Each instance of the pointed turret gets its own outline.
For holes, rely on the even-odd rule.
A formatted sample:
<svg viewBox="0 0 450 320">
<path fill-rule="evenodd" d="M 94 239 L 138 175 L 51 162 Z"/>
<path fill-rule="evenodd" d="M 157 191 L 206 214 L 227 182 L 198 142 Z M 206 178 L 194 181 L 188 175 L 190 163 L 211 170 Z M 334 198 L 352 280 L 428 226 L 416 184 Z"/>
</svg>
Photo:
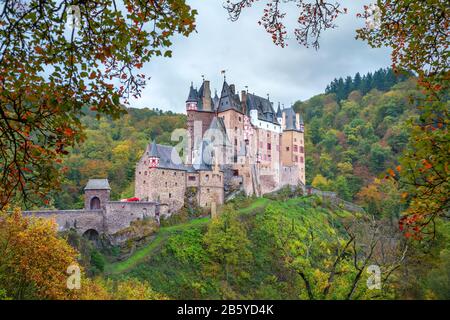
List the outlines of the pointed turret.
<svg viewBox="0 0 450 320">
<path fill-rule="evenodd" d="M 198 93 L 196 89 L 194 89 L 192 81 L 191 84 L 188 97 L 186 101 L 186 110 L 189 111 L 195 111 L 197 110 L 198 98 Z"/>
<path fill-rule="evenodd" d="M 281 126 L 282 122 L 282 114 L 280 106 L 280 102 L 278 102 L 278 106 L 276 114 L 277 121 Z"/>
<path fill-rule="evenodd" d="M 214 110 L 217 110 L 219 102 L 219 98 L 217 94 L 217 90 L 215 90 L 215 94 L 213 98 L 213 106 Z"/>
<path fill-rule="evenodd" d="M 224 81 L 218 106 L 218 112 L 227 111 L 225 110 L 234 109 L 242 112 L 241 105 L 241 103 L 239 99 L 239 95 L 238 95 L 233 92 L 234 90 L 234 85 L 228 85 L 228 84 L 225 79 Z"/>
<path fill-rule="evenodd" d="M 303 119 L 302 114 L 300 114 L 299 119 L 299 128 L 300 132 L 304 132 L 304 123 Z"/>
<path fill-rule="evenodd" d="M 160 158 L 157 147 L 156 140 L 154 140 L 151 145 L 150 147 L 149 156 L 149 166 L 150 168 L 154 168 L 158 166 L 159 164 L 159 160 Z"/>
<path fill-rule="evenodd" d="M 281 108 L 280 106 L 280 102 L 278 103 L 277 114 L 276 112 L 277 118 L 281 118 L 282 116 Z"/>
</svg>

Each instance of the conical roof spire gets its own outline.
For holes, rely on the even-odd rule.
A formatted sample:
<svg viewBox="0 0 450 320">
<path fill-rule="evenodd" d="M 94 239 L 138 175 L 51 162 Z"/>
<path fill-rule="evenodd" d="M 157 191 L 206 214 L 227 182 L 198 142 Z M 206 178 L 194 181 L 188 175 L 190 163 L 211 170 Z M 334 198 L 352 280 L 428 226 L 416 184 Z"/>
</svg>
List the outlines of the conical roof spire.
<svg viewBox="0 0 450 320">
<path fill-rule="evenodd" d="M 150 148 L 149 156 L 152 157 L 158 157 L 159 159 L 159 155 L 157 149 L 156 140 L 153 140 L 153 141 Z"/>
<path fill-rule="evenodd" d="M 280 102 L 278 102 L 278 106 L 276 114 L 277 118 L 282 118 L 282 114 L 280 106 Z"/>
<path fill-rule="evenodd" d="M 196 89 L 194 89 L 192 81 L 191 84 L 188 97 L 186 101 L 187 102 L 193 102 L 198 100 L 198 94 Z"/>
</svg>

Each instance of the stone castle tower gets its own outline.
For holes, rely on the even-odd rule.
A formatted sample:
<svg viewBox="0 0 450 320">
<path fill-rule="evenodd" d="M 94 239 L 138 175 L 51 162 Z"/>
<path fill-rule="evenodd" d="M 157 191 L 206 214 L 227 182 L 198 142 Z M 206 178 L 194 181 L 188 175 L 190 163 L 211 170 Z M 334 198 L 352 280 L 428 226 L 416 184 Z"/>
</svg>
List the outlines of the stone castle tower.
<svg viewBox="0 0 450 320">
<path fill-rule="evenodd" d="M 304 123 L 301 116 L 291 108 L 281 109 L 278 103 L 278 111 L 274 110 L 273 102 L 266 98 L 251 94 L 246 91 L 236 92 L 235 86 L 224 80 L 220 94 L 211 95 L 210 81 L 204 80 L 198 90 L 191 84 L 186 102 L 188 145 L 186 154 L 181 159 L 174 147 L 159 145 L 155 143 L 149 144 L 136 169 L 136 198 L 168 204 L 169 211 L 177 210 L 183 206 L 187 194 L 201 206 L 208 207 L 223 203 L 227 194 L 240 190 L 249 195 L 260 195 L 274 191 L 286 185 L 305 185 L 305 175 Z"/>
</svg>

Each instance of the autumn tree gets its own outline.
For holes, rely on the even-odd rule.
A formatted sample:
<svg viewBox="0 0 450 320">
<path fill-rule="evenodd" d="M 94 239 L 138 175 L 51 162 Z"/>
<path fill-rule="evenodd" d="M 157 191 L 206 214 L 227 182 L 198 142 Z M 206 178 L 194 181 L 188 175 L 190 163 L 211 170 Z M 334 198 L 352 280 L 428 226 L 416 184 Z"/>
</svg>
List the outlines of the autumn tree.
<svg viewBox="0 0 450 320">
<path fill-rule="evenodd" d="M 82 140 L 82 127 L 79 118 L 87 108 L 101 115 L 110 115 L 116 117 L 124 113 L 123 105 L 128 103 L 130 97 L 139 97 L 149 77 L 138 71 L 155 56 L 171 57 L 171 37 L 176 34 L 187 36 L 195 29 L 195 11 L 182 0 L 151 1 L 131 0 L 116 1 L 112 0 L 79 1 L 67 0 L 53 1 L 43 0 L 1 0 L 0 5 L 0 208 L 12 200 L 35 203 L 37 198 L 45 198 L 48 190 L 57 186 L 60 169 L 57 165 L 69 147 Z"/>
<path fill-rule="evenodd" d="M 239 219 L 237 212 L 229 205 L 219 217 L 213 219 L 209 225 L 208 230 L 204 237 L 204 242 L 206 246 L 206 250 L 211 258 L 211 264 L 208 266 L 207 271 L 220 279 L 224 282 L 222 290 L 225 297 L 229 298 L 234 296 L 231 287 L 240 281 L 238 280 L 248 277 L 246 270 L 252 258 L 250 247 L 250 242 L 247 237 L 246 229 Z"/>
<path fill-rule="evenodd" d="M 261 226 L 267 231 L 287 270 L 298 275 L 300 286 L 299 298 L 304 299 L 377 299 L 390 297 L 395 283 L 395 271 L 403 265 L 408 249 L 407 243 L 397 228 L 382 220 L 375 220 L 365 215 L 360 217 L 346 214 L 344 219 L 327 214 L 327 219 L 317 213 L 306 212 L 305 217 L 299 216 L 294 216 L 295 209 L 287 214 L 286 211 L 274 206 L 267 206 Z M 368 267 L 374 263 L 380 267 L 381 288 L 377 290 L 368 290 L 366 283 L 369 276 L 367 272 Z M 333 227 L 338 224 L 342 226 L 338 233 Z M 316 228 L 316 224 L 320 224 L 320 228 Z"/>
<path fill-rule="evenodd" d="M 55 220 L 41 219 L 29 217 L 23 217 L 20 211 L 17 209 L 10 213 L 0 210 L 0 285 L 6 292 L 6 296 L 15 299 L 68 299 L 75 298 L 75 292 L 67 289 L 67 280 L 69 275 L 65 272 L 69 266 L 77 264 L 76 251 L 61 238 L 57 236 Z"/>
</svg>

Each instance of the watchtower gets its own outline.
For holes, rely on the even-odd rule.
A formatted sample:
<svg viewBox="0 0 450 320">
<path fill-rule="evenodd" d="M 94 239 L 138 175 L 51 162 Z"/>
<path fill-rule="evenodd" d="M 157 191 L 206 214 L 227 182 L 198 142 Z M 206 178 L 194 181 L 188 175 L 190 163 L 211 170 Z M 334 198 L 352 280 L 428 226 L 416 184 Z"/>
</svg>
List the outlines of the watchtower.
<svg viewBox="0 0 450 320">
<path fill-rule="evenodd" d="M 84 189 L 85 193 L 85 210 L 97 210 L 104 209 L 106 203 L 110 201 L 110 193 L 111 189 L 109 184 L 108 179 L 90 179 Z"/>
</svg>

